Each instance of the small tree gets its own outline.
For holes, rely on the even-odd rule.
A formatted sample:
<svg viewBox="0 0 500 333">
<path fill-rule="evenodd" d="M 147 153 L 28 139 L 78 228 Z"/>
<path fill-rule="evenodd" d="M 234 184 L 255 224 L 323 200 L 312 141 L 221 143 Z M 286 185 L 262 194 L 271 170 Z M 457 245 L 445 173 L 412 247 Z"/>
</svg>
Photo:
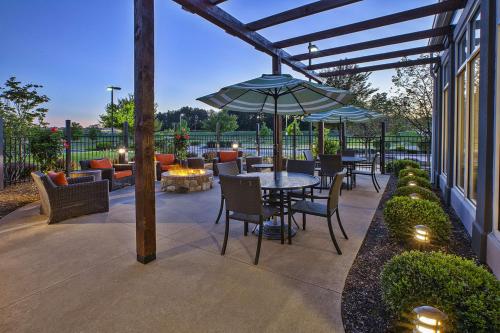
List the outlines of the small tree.
<svg viewBox="0 0 500 333">
<path fill-rule="evenodd" d="M 287 126 L 286 131 L 286 133 L 289 135 L 293 135 L 294 131 L 294 124 L 295 126 L 295 135 L 301 135 L 302 133 L 299 127 L 300 123 L 298 120 L 299 119 L 295 119 Z"/>
<path fill-rule="evenodd" d="M 88 135 L 89 139 L 93 141 L 97 140 L 97 138 L 101 133 L 101 132 L 97 125 L 92 125 L 88 127 Z"/>
<path fill-rule="evenodd" d="M 82 125 L 76 122 L 72 122 L 71 125 L 71 134 L 72 140 L 77 140 L 83 136 L 83 129 Z"/>
<path fill-rule="evenodd" d="M 260 127 L 260 130 L 259 135 L 262 136 L 268 136 L 272 135 L 272 130 L 268 127 L 267 127 L 266 123 L 262 123 Z"/>
<path fill-rule="evenodd" d="M 221 124 L 220 125 L 220 131 L 221 133 L 233 131 L 238 128 L 237 115 L 231 115 L 225 110 L 217 112 L 212 112 L 208 118 L 203 123 L 203 129 L 210 131 L 215 132 L 217 127 L 217 123 Z"/>
<path fill-rule="evenodd" d="M 63 142 L 63 134 L 55 127 L 50 129 L 46 128 L 32 128 L 29 139 L 29 150 L 35 161 L 38 163 L 40 171 L 45 172 L 49 170 L 55 170 L 57 167 L 57 163 L 59 158 L 62 153 L 64 145 Z"/>
<path fill-rule="evenodd" d="M 134 126 L 134 119 L 135 121 L 134 112 L 135 108 L 134 101 L 134 97 L 131 93 L 127 97 L 123 98 L 119 98 L 117 102 L 113 107 L 110 103 L 106 105 L 105 113 L 99 116 L 100 118 L 100 123 L 105 127 L 112 128 L 122 128 L 124 123 L 124 122 L 128 122 L 132 129 Z"/>
<path fill-rule="evenodd" d="M 186 122 L 181 121 L 180 125 L 174 133 L 174 141 L 175 153 L 177 160 L 182 161 L 187 160 L 188 154 L 189 140 L 190 136 L 189 133 L 189 129 Z"/>
</svg>

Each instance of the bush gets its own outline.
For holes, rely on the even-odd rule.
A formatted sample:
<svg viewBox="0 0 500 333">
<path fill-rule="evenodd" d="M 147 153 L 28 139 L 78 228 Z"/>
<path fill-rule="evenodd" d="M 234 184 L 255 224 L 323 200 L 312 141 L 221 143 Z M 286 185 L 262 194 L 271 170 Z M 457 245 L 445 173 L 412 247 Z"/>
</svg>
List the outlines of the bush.
<svg viewBox="0 0 500 333">
<path fill-rule="evenodd" d="M 46 128 L 34 128 L 30 134 L 29 139 L 29 151 L 39 166 L 40 171 L 44 172 L 49 170 L 53 170 L 57 168 L 57 161 L 63 151 L 63 140 L 62 133 L 55 127 L 50 129 Z"/>
<path fill-rule="evenodd" d="M 333 155 L 337 154 L 340 149 L 340 144 L 338 140 L 329 138 L 326 138 L 324 144 L 324 153 L 327 154 Z"/>
<path fill-rule="evenodd" d="M 429 181 L 425 178 L 420 177 L 416 176 L 407 176 L 400 178 L 397 183 L 397 187 L 399 187 L 408 186 L 408 182 L 412 181 L 416 183 L 418 186 L 423 187 L 429 189 L 433 188 L 432 187 Z"/>
<path fill-rule="evenodd" d="M 400 170 L 405 169 L 403 168 L 409 167 L 413 168 L 420 169 L 419 165 L 416 161 L 405 159 L 402 160 L 395 160 L 391 162 L 387 163 L 387 171 L 392 172 L 394 172 L 395 175 L 399 175 Z"/>
<path fill-rule="evenodd" d="M 429 175 L 427 171 L 415 168 L 405 168 L 401 170 L 400 171 L 398 175 L 399 177 L 400 178 L 407 176 L 409 173 L 413 173 L 416 176 L 428 179 Z"/>
<path fill-rule="evenodd" d="M 426 200 L 415 200 L 408 197 L 397 196 L 387 201 L 384 211 L 384 220 L 392 236 L 400 240 L 409 241 L 413 238 L 414 230 L 415 225 L 426 225 L 430 230 L 431 241 L 439 243 L 443 243 L 448 241 L 451 227 L 448 217 L 439 204 Z"/>
<path fill-rule="evenodd" d="M 97 142 L 95 146 L 97 151 L 110 150 L 112 147 L 112 143 L 110 142 Z"/>
<path fill-rule="evenodd" d="M 423 305 L 429 305 L 439 309 L 448 315 L 447 332 L 500 332 L 500 283 L 494 276 L 485 269 L 477 265 L 471 260 L 452 255 L 436 252 L 425 253 L 417 251 L 409 251 L 393 257 L 385 266 L 382 272 L 381 279 L 383 297 L 384 301 L 392 312 L 401 318 L 409 313 L 416 307 Z"/>
<path fill-rule="evenodd" d="M 440 203 L 440 199 L 439 198 L 435 193 L 430 190 L 417 186 L 404 186 L 397 188 L 393 195 L 394 196 L 399 196 L 408 197 L 410 194 L 415 193 L 419 195 L 423 200 L 428 200 L 436 203 Z"/>
</svg>

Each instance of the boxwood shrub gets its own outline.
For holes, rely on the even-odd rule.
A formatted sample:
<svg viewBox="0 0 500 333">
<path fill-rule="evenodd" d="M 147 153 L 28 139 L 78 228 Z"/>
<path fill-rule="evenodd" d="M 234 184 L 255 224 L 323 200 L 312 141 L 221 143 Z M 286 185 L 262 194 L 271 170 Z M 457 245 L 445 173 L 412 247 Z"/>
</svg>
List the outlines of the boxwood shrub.
<svg viewBox="0 0 500 333">
<path fill-rule="evenodd" d="M 427 171 L 425 170 L 414 168 L 405 168 L 401 170 L 400 171 L 398 175 L 400 179 L 401 178 L 406 176 L 410 173 L 412 173 L 416 176 L 428 179 L 429 177 L 429 175 Z"/>
<path fill-rule="evenodd" d="M 414 308 L 423 305 L 427 305 L 435 307 L 447 314 L 448 318 L 446 332 L 500 332 L 500 282 L 484 268 L 477 265 L 471 260 L 439 252 L 430 252 L 408 251 L 394 257 L 384 266 L 381 277 L 383 300 L 391 311 L 400 318 L 409 315 Z"/>
<path fill-rule="evenodd" d="M 447 215 L 438 203 L 433 202 L 426 200 L 415 200 L 408 197 L 400 196 L 396 196 L 386 202 L 384 210 L 384 220 L 389 230 L 390 235 L 402 241 L 410 241 L 413 237 L 415 225 L 425 225 L 430 228 L 431 236 L 431 241 L 435 243 L 446 243 L 449 239 L 451 224 Z"/>
<path fill-rule="evenodd" d="M 401 160 L 395 160 L 387 164 L 387 171 L 392 172 L 396 175 L 399 175 L 400 170 L 405 169 L 403 168 L 409 167 L 418 169 L 420 168 L 419 164 L 416 161 L 405 159 Z"/>
<path fill-rule="evenodd" d="M 424 188 L 430 189 L 432 188 L 430 182 L 425 178 L 420 177 L 416 176 L 406 176 L 401 178 L 400 178 L 397 183 L 397 187 L 399 187 L 408 186 L 408 182 L 410 181 L 414 181 L 417 185 Z"/>
<path fill-rule="evenodd" d="M 397 188 L 393 195 L 394 196 L 400 196 L 407 197 L 411 194 L 415 193 L 419 195 L 422 199 L 431 201 L 436 203 L 440 203 L 440 199 L 439 198 L 435 193 L 428 189 L 417 186 L 404 186 Z"/>
</svg>

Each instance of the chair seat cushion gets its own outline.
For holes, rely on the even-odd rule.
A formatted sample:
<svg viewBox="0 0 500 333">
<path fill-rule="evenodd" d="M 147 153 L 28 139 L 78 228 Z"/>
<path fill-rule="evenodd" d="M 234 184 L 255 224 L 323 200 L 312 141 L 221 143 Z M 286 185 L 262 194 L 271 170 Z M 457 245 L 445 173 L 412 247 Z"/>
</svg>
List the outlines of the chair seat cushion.
<svg viewBox="0 0 500 333">
<path fill-rule="evenodd" d="M 108 169 L 113 167 L 111 161 L 107 158 L 102 158 L 104 159 L 99 159 L 91 160 L 90 163 L 90 167 L 93 169 Z"/>
<path fill-rule="evenodd" d="M 292 211 L 296 211 L 308 214 L 326 216 L 327 214 L 327 205 L 325 204 L 303 200 L 302 200 L 295 203 L 291 206 Z"/>
<path fill-rule="evenodd" d="M 159 161 L 162 166 L 165 165 L 170 165 L 174 164 L 175 159 L 175 155 L 173 154 L 155 154 L 155 157 L 157 161 Z"/>
<path fill-rule="evenodd" d="M 236 220 L 258 224 L 259 222 L 259 215 L 238 213 L 236 212 L 230 215 L 230 218 Z M 267 206 L 263 206 L 263 214 L 264 220 L 269 218 L 279 213 L 278 209 L 275 207 Z"/>
<path fill-rule="evenodd" d="M 116 171 L 114 174 L 114 178 L 117 179 L 121 179 L 127 177 L 132 176 L 132 170 L 124 170 L 122 171 Z"/>
<path fill-rule="evenodd" d="M 238 156 L 238 152 L 236 151 L 222 151 L 224 152 L 219 152 L 219 154 L 220 162 L 224 163 L 225 162 L 229 162 L 237 160 Z"/>
<path fill-rule="evenodd" d="M 179 167 L 178 165 L 174 164 L 167 165 L 163 164 L 161 164 L 161 166 L 160 166 L 162 171 L 168 171 Z"/>
<path fill-rule="evenodd" d="M 58 186 L 66 186 L 68 185 L 68 181 L 64 172 L 57 172 L 49 171 L 48 174 L 47 174 L 54 184 Z"/>
</svg>

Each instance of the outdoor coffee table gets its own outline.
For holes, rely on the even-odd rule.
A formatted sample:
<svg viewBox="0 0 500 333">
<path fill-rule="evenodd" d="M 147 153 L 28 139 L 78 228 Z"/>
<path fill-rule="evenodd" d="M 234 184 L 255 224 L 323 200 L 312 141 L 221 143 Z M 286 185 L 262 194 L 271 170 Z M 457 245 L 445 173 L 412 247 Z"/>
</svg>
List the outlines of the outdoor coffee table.
<svg viewBox="0 0 500 333">
<path fill-rule="evenodd" d="M 258 170 L 269 169 L 273 170 L 274 165 L 271 163 L 260 163 L 256 164 L 253 164 L 252 167 Z"/>
<path fill-rule="evenodd" d="M 276 173 L 276 178 L 274 172 L 259 172 L 239 175 L 242 177 L 260 177 L 261 189 L 276 193 L 279 197 L 279 202 L 275 202 L 278 204 L 280 211 L 280 217 L 284 222 L 285 191 L 301 189 L 317 186 L 320 181 L 318 177 L 299 173 L 289 173 L 285 171 Z M 281 239 L 281 226 L 275 219 L 264 222 L 263 236 L 268 239 L 274 240 Z M 296 233 L 296 229 L 292 227 L 292 238 Z M 286 222 L 283 230 L 287 230 L 288 226 Z"/>
<path fill-rule="evenodd" d="M 83 170 L 71 171 L 69 174 L 70 178 L 75 178 L 92 176 L 94 179 L 94 181 L 98 181 L 102 180 L 102 172 L 101 170 L 97 170 L 87 169 L 88 170 Z"/>
</svg>

